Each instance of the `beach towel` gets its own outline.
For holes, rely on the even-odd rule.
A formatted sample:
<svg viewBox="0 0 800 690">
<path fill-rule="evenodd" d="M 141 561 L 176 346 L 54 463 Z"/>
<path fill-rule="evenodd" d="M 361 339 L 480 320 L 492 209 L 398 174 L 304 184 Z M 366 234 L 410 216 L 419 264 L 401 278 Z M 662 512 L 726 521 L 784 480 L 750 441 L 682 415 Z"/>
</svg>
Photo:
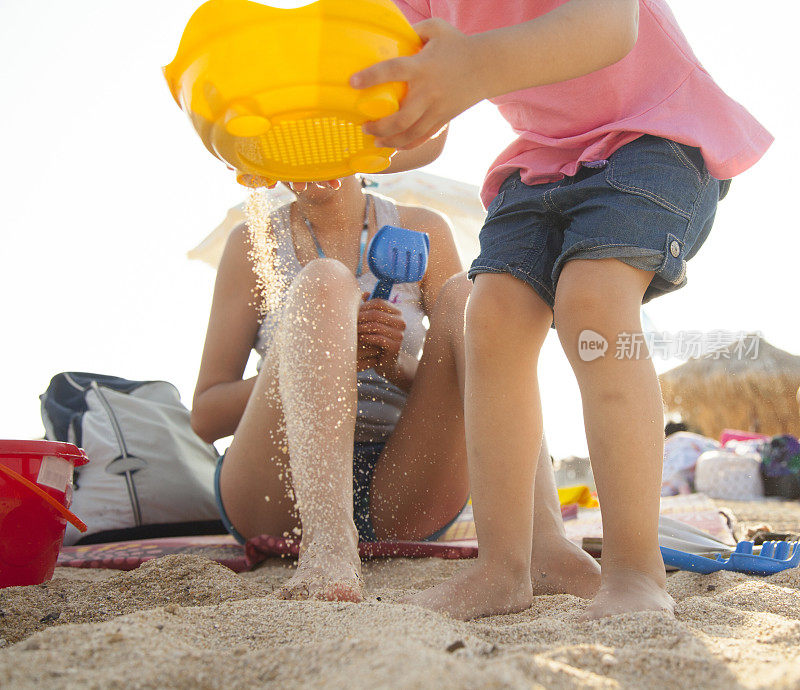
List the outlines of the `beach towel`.
<svg viewBox="0 0 800 690">
<path fill-rule="evenodd" d="M 252 538 L 243 547 L 229 535 L 161 538 L 62 547 L 57 564 L 62 567 L 105 568 L 131 571 L 146 561 L 168 555 L 187 554 L 203 556 L 239 572 L 250 569 L 270 556 L 298 556 L 298 541 L 266 535 Z M 362 543 L 358 547 L 362 558 L 395 557 L 436 557 L 449 559 L 472 558 L 477 556 L 477 542 L 471 504 L 470 503 L 437 542 L 389 541 Z M 578 511 L 577 503 L 562 507 L 562 517 L 566 520 L 575 519 Z"/>
<path fill-rule="evenodd" d="M 298 541 L 266 535 L 252 538 L 242 547 L 229 535 L 213 536 L 164 538 L 79 546 L 63 547 L 56 564 L 61 567 L 107 568 L 123 570 L 132 570 L 148 560 L 172 554 L 190 554 L 206 557 L 239 572 L 251 569 L 269 557 L 297 557 Z M 388 541 L 358 544 L 361 558 L 400 557 L 414 558 L 435 557 L 447 559 L 476 558 L 478 549 L 471 503 L 437 542 Z M 733 542 L 733 535 L 727 522 L 715 505 L 707 496 L 699 494 L 661 498 L 661 514 L 698 528 L 723 541 Z M 578 508 L 577 504 L 562 506 L 567 537 L 594 556 L 599 556 L 602 542 L 602 524 L 599 510 L 595 508 Z"/>
<path fill-rule="evenodd" d="M 264 535 L 251 539 L 243 546 L 230 535 L 162 538 L 63 547 L 57 561 L 57 567 L 102 568 L 129 571 L 150 560 L 170 555 L 195 555 L 207 558 L 238 572 L 249 570 L 269 557 L 276 556 L 296 557 L 298 552 L 298 541 Z M 468 540 L 460 542 L 375 542 L 358 544 L 361 558 L 396 557 L 420 558 L 425 557 L 436 557 L 452 559 L 471 558 L 477 556 L 477 542 Z"/>
<path fill-rule="evenodd" d="M 245 556 L 245 548 L 229 535 L 158 538 L 62 547 L 57 562 L 58 567 L 103 568 L 127 571 L 135 569 L 144 562 L 165 556 L 180 554 L 201 556 L 221 564 L 236 572 L 242 572 L 252 567 Z"/>
</svg>

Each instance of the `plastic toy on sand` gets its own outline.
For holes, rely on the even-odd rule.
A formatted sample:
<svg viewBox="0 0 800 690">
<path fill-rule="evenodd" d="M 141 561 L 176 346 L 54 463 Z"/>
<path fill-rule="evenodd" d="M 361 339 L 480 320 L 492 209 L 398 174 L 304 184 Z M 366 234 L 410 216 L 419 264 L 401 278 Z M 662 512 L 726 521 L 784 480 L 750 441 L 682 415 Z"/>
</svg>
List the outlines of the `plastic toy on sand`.
<svg viewBox="0 0 800 690">
<path fill-rule="evenodd" d="M 369 299 L 389 299 L 392 287 L 395 283 L 408 283 L 420 281 L 426 273 L 429 253 L 429 237 L 426 233 L 389 225 L 384 225 L 375 235 L 370 242 L 367 252 L 368 266 L 379 281 L 371 294 Z"/>
<path fill-rule="evenodd" d="M 74 467 L 86 464 L 89 460 L 84 451 L 69 443 L 42 441 L 0 440 L 0 587 L 40 584 L 52 577 L 68 520 L 81 531 L 86 531 L 86 526 L 69 509 L 72 497 L 72 474 Z"/>
<path fill-rule="evenodd" d="M 752 575 L 770 575 L 800 565 L 800 542 L 766 542 L 761 545 L 759 554 L 754 553 L 754 546 L 752 541 L 740 541 L 727 559 L 718 553 L 714 558 L 673 549 L 661 546 L 661 550 L 665 565 L 669 565 L 684 570 L 707 574 L 721 570 L 727 570 Z"/>
<path fill-rule="evenodd" d="M 419 37 L 391 0 L 322 0 L 294 9 L 281 9 L 248 0 L 211 0 L 199 7 L 187 24 L 176 57 L 163 71 L 175 100 L 188 116 L 209 151 L 235 169 L 239 183 L 249 186 L 269 186 L 276 181 L 313 182 L 345 177 L 359 172 L 374 173 L 388 168 L 393 149 L 375 147 L 374 137 L 364 134 L 360 125 L 395 113 L 406 90 L 405 83 L 394 82 L 359 91 L 348 86 L 350 75 L 380 61 L 416 53 L 422 47 Z"/>
</svg>

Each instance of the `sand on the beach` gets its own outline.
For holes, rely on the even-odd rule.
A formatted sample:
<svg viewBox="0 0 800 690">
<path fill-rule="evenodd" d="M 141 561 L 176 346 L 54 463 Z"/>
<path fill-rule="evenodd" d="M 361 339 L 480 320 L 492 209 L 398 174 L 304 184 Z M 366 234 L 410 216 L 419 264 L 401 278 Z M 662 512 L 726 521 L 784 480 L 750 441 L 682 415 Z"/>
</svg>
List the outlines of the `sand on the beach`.
<svg viewBox="0 0 800 690">
<path fill-rule="evenodd" d="M 482 688 L 486 687 L 601 688 L 800 688 L 800 568 L 761 578 L 726 572 L 706 576 L 680 572 L 669 575 L 667 587 L 677 602 L 676 617 L 654 613 L 632 614 L 582 624 L 575 619 L 588 602 L 568 595 L 537 597 L 531 610 L 461 623 L 421 609 L 393 603 L 406 592 L 436 584 L 465 563 L 431 558 L 380 560 L 364 564 L 368 599 L 362 604 L 281 601 L 271 591 L 290 574 L 291 564 L 274 558 L 255 571 L 241 575 L 197 556 L 172 556 L 152 561 L 131 572 L 58 568 L 52 581 L 38 586 L 0 590 L 0 688 L 54 687 L 229 688 L 258 686 L 356 688 Z"/>
</svg>

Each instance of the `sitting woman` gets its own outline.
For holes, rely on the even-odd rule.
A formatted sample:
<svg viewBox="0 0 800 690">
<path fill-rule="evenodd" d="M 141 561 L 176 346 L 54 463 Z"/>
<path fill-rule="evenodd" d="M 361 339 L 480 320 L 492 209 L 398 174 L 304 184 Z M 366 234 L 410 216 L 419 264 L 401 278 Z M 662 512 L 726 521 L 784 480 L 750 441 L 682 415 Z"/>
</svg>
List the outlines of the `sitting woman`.
<svg viewBox="0 0 800 690">
<path fill-rule="evenodd" d="M 469 495 L 463 415 L 464 313 L 470 285 L 463 272 L 449 226 L 438 214 L 426 209 L 400 205 L 364 191 L 357 177 L 344 179 L 340 189 L 312 185 L 296 192 L 297 200 L 274 211 L 270 219 L 277 243 L 277 260 L 286 285 L 278 308 L 260 317 L 250 236 L 244 224 L 231 233 L 219 267 L 209 323 L 192 410 L 192 427 L 208 442 L 234 434 L 232 444 L 217 466 L 216 488 L 222 519 L 239 542 L 257 535 L 303 535 L 297 572 L 278 594 L 286 597 L 360 601 L 363 597 L 357 541 L 435 539 L 454 521 Z M 366 299 L 378 280 L 368 269 L 364 248 L 376 231 L 386 223 L 427 232 L 431 238 L 428 271 L 421 283 L 395 285 L 390 301 Z M 251 347 L 261 355 L 257 377 L 242 380 Z"/>
</svg>

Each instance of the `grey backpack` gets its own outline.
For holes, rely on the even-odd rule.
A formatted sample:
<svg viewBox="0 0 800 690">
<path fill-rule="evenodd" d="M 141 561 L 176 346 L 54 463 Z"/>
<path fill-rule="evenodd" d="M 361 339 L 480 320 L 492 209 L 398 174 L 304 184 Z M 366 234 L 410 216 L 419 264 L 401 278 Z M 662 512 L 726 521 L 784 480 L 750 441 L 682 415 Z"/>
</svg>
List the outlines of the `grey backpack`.
<svg viewBox="0 0 800 690">
<path fill-rule="evenodd" d="M 217 454 L 213 446 L 202 441 L 191 429 L 188 409 L 181 403 L 177 389 L 166 381 L 132 381 L 116 377 L 79 372 L 69 372 L 56 375 L 41 398 L 42 417 L 48 439 L 69 442 L 85 449 L 90 463 L 75 470 L 72 511 L 86 523 L 88 531 L 83 535 L 70 525 L 64 540 L 65 545 L 105 542 L 159 537 L 225 533 L 215 501 L 213 483 Z"/>
</svg>

